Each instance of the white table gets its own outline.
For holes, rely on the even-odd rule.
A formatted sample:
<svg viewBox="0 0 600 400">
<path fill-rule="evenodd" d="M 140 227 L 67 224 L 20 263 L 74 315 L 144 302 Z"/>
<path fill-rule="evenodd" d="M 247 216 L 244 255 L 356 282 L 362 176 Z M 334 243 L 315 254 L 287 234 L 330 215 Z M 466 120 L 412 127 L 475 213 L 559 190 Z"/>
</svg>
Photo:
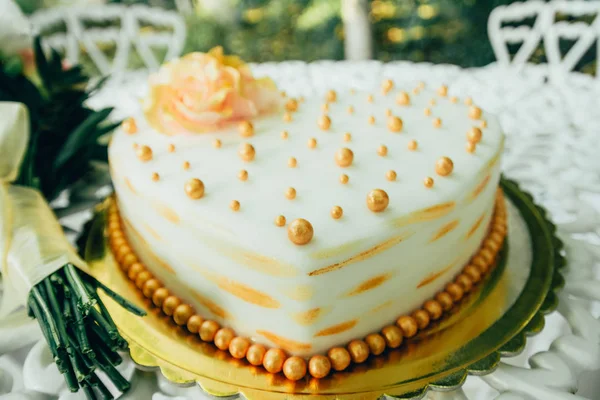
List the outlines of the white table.
<svg viewBox="0 0 600 400">
<path fill-rule="evenodd" d="M 526 349 L 520 357 L 504 359 L 497 371 L 483 378 L 470 377 L 462 390 L 450 393 L 429 393 L 426 398 L 451 400 L 476 399 L 600 399 L 600 327 L 599 316 L 600 284 L 597 268 L 600 261 L 600 81 L 581 74 L 568 74 L 559 82 L 548 83 L 546 67 L 528 65 L 517 71 L 494 64 L 479 69 L 462 69 L 455 66 L 422 64 L 403 62 L 384 64 L 375 61 L 355 62 L 323 62 L 310 64 L 294 62 L 254 65 L 256 74 L 272 76 L 291 96 L 310 95 L 331 87 L 344 91 L 352 87 L 367 90 L 378 90 L 382 79 L 390 77 L 399 85 L 423 81 L 435 87 L 448 83 L 451 95 L 472 96 L 477 104 L 499 116 L 507 136 L 503 166 L 505 175 L 520 182 L 523 188 L 531 192 L 538 203 L 546 207 L 559 227 L 559 236 L 564 240 L 570 265 L 565 274 L 568 283 L 560 296 L 559 311 L 547 316 L 545 329 L 541 334 L 528 340 Z M 0 399 L 84 399 L 83 395 L 65 393 L 62 379 L 50 360 L 36 325 L 22 316 L 15 316 L 13 323 L 0 325 Z M 126 377 L 133 379 L 133 389 L 123 399 L 207 399 L 198 387 L 183 388 L 170 384 L 157 372 L 138 371 L 129 360 L 120 368 Z M 145 89 L 146 73 L 137 71 L 118 81 L 110 81 L 90 102 L 95 106 L 115 106 L 114 118 L 124 117 L 137 110 Z M 89 213 L 84 213 L 62 221 L 76 230 Z M 534 368 L 527 370 L 528 360 Z"/>
</svg>

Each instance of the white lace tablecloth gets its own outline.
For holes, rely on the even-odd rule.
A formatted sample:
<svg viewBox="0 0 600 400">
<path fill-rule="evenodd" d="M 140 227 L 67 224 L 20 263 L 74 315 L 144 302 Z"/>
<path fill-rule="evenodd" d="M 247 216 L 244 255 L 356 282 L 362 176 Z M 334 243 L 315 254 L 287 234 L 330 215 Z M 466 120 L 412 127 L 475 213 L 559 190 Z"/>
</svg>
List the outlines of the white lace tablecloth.
<svg viewBox="0 0 600 400">
<path fill-rule="evenodd" d="M 415 64 L 406 62 L 383 64 L 375 61 L 357 62 L 324 62 L 311 63 L 293 62 L 254 65 L 256 75 L 269 75 L 292 96 L 322 93 L 326 88 L 378 90 L 383 78 L 393 78 L 398 85 L 422 82 L 435 86 L 449 84 L 451 95 L 472 96 L 479 106 L 499 116 L 507 137 L 503 165 L 505 175 L 516 180 L 547 209 L 558 226 L 559 235 L 565 243 L 569 266 L 565 273 L 567 284 L 561 293 L 559 310 L 546 317 L 546 327 L 540 335 L 529 339 L 524 353 L 517 357 L 505 359 L 494 373 L 482 378 L 470 377 L 462 390 L 449 393 L 429 392 L 425 398 L 450 400 L 479 399 L 600 399 L 600 328 L 598 304 L 600 289 L 598 270 L 600 258 L 600 81 L 590 76 L 572 73 L 561 81 L 548 83 L 544 66 L 526 66 L 517 71 L 493 64 L 484 68 L 466 69 L 448 65 Z M 36 325 L 21 314 L 0 325 L 0 399 L 84 399 L 83 394 L 66 394 L 63 380 L 54 366 Z M 129 359 L 119 369 L 133 383 L 133 388 L 122 399 L 209 399 L 198 387 L 183 388 L 171 384 L 158 373 L 138 370 Z M 115 106 L 114 118 L 124 118 L 139 108 L 139 101 L 146 90 L 146 72 L 135 72 L 122 79 L 110 81 L 90 102 L 94 107 Z M 76 230 L 89 214 L 84 212 L 63 222 Z"/>
</svg>

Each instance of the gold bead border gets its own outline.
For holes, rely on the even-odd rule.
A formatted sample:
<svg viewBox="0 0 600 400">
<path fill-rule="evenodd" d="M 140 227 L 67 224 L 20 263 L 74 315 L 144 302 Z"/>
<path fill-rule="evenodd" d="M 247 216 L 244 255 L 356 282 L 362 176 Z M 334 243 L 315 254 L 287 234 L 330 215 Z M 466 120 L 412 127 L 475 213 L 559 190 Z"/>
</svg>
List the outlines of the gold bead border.
<svg viewBox="0 0 600 400">
<path fill-rule="evenodd" d="M 460 274 L 432 299 L 425 302 L 421 308 L 408 315 L 400 316 L 394 325 L 385 326 L 381 331 L 367 335 L 364 340 L 358 339 L 353 340 L 345 347 L 335 347 L 329 350 L 326 355 L 316 355 L 311 357 L 308 362 L 303 358 L 294 356 L 288 357 L 283 350 L 276 348 L 267 349 L 264 345 L 251 342 L 249 338 L 237 337 L 232 329 L 220 326 L 216 321 L 206 319 L 195 313 L 194 309 L 176 296 L 171 294 L 165 286 L 147 270 L 134 253 L 125 237 L 116 201 L 112 202 L 108 210 L 107 221 L 107 229 L 109 244 L 114 257 L 123 271 L 139 290 L 179 326 L 185 326 L 190 333 L 198 335 L 204 342 L 213 342 L 215 346 L 222 350 L 227 351 L 236 359 L 245 359 L 254 366 L 262 366 L 270 373 L 283 372 L 287 379 L 294 380 L 302 379 L 308 374 L 315 378 L 324 378 L 333 370 L 342 371 L 348 368 L 351 363 L 362 363 L 371 355 L 378 356 L 388 348 L 395 349 L 402 345 L 404 338 L 410 338 L 428 327 L 432 321 L 438 320 L 479 283 L 495 265 L 496 257 L 503 245 L 507 230 L 506 219 L 506 211 L 502 191 L 498 188 L 493 218 L 490 229 L 480 248 Z"/>
</svg>

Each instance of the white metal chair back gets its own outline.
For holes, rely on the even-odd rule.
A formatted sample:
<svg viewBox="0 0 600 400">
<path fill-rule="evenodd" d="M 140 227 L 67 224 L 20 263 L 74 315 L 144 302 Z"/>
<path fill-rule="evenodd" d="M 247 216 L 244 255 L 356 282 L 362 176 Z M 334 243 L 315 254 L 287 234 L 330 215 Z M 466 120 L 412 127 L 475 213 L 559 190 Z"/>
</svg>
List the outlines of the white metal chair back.
<svg viewBox="0 0 600 400">
<path fill-rule="evenodd" d="M 488 32 L 493 49 L 499 64 L 517 69 L 522 68 L 529 60 L 539 46 L 543 45 L 547 59 L 547 74 L 550 79 L 560 79 L 573 70 L 595 41 L 600 40 L 600 1 L 570 1 L 558 0 L 547 2 L 536 0 L 525 2 L 518 2 L 495 8 L 490 15 L 488 22 Z M 581 17 L 585 15 L 596 15 L 592 23 L 556 21 L 557 15 L 576 17 Z M 577 40 L 567 53 L 563 56 L 560 49 L 560 39 Z M 530 18 L 535 18 L 534 25 L 502 26 L 506 23 L 515 23 Z M 515 55 L 511 58 L 508 45 L 522 43 Z M 596 51 L 597 60 L 600 60 L 600 42 Z M 599 80 L 600 65 L 596 75 Z"/>
<path fill-rule="evenodd" d="M 31 18 L 34 28 L 41 32 L 46 46 L 55 48 L 64 52 L 67 61 L 74 64 L 79 62 L 82 54 L 86 53 L 102 75 L 115 74 L 127 71 L 131 52 L 137 51 L 145 67 L 151 70 L 157 69 L 163 62 L 175 58 L 181 54 L 184 45 L 186 28 L 182 16 L 174 12 L 161 9 L 141 6 L 104 5 L 106 6 L 68 7 L 43 10 L 35 13 Z M 106 45 L 113 45 L 115 49 L 114 56 L 110 58 L 100 49 Z M 166 48 L 165 59 L 159 60 L 152 49 L 159 48 Z M 51 31 L 63 25 L 66 31 L 44 35 L 44 31 Z M 85 22 L 106 25 L 99 27 L 86 27 Z M 144 29 L 146 25 L 167 30 L 154 30 Z"/>
</svg>

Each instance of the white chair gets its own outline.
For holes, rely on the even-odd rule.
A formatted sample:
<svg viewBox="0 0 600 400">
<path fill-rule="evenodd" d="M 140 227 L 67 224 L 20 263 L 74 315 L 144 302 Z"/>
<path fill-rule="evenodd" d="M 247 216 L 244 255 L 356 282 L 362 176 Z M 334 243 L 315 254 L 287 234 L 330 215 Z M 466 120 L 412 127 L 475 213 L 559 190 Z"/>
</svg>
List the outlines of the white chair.
<svg viewBox="0 0 600 400">
<path fill-rule="evenodd" d="M 175 12 L 141 6 L 104 5 L 98 6 L 56 8 L 42 10 L 31 16 L 32 26 L 44 36 L 44 45 L 64 52 L 67 61 L 73 64 L 78 63 L 83 53 L 87 54 L 101 75 L 126 73 L 131 52 L 136 51 L 147 69 L 155 71 L 162 63 L 180 55 L 184 45 L 186 28 L 182 16 Z M 114 57 L 110 58 L 99 48 L 107 44 L 115 47 Z M 166 48 L 165 59 L 158 59 L 152 48 Z M 62 25 L 66 27 L 65 32 L 43 34 Z M 106 27 L 86 27 L 85 22 L 106 24 Z M 164 30 L 155 29 L 149 30 L 143 29 L 143 25 L 166 29 Z"/>
</svg>

